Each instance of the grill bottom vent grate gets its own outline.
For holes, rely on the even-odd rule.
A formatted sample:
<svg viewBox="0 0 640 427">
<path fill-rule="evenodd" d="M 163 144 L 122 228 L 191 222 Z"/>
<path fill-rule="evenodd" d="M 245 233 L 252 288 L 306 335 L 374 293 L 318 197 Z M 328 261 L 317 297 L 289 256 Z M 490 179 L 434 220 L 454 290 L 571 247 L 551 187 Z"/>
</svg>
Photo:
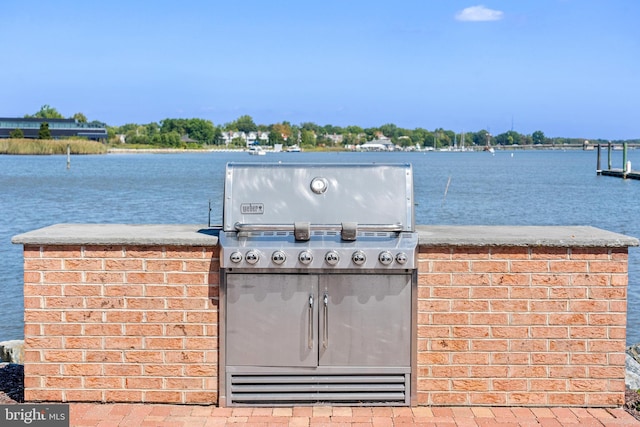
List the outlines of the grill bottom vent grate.
<svg viewBox="0 0 640 427">
<path fill-rule="evenodd" d="M 320 404 L 367 405 L 408 405 L 409 374 L 355 375 L 310 375 L 230 374 L 229 404 L 263 405 Z"/>
</svg>

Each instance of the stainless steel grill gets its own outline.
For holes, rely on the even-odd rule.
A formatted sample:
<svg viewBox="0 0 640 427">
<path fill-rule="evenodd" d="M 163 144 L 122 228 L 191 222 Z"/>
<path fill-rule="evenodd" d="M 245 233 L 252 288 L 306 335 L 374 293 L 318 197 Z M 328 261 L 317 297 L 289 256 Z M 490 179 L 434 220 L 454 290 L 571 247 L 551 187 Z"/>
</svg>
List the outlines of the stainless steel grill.
<svg viewBox="0 0 640 427">
<path fill-rule="evenodd" d="M 220 405 L 328 404 L 407 405 L 413 400 L 415 361 L 412 349 L 416 332 L 413 317 L 416 302 L 417 235 L 414 224 L 412 167 L 406 164 L 248 164 L 228 164 L 226 172 L 222 230 L 220 234 L 221 290 L 221 346 Z"/>
</svg>

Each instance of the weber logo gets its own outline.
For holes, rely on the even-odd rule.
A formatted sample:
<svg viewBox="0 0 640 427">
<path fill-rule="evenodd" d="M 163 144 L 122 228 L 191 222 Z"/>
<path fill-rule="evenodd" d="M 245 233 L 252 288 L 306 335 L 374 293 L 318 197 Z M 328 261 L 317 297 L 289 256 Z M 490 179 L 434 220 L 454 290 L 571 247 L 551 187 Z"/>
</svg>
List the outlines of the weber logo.
<svg viewBox="0 0 640 427">
<path fill-rule="evenodd" d="M 256 215 L 262 215 L 264 212 L 264 205 L 261 203 L 246 203 L 240 205 L 241 214 Z"/>
<path fill-rule="evenodd" d="M 63 427 L 69 427 L 69 405 L 65 404 L 13 404 L 11 405 L 0 405 L 0 425 L 5 426 L 24 426 Z"/>
</svg>

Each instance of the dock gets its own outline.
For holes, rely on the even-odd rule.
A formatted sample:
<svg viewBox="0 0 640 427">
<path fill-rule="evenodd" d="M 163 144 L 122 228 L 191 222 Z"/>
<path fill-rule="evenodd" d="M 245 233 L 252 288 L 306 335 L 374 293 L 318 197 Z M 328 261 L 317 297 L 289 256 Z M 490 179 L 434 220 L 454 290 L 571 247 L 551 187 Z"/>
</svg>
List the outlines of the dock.
<svg viewBox="0 0 640 427">
<path fill-rule="evenodd" d="M 634 170 L 631 169 L 631 162 L 627 160 L 627 151 L 628 147 L 626 143 L 623 144 L 623 153 L 622 168 L 612 168 L 611 154 L 612 148 L 612 144 L 608 143 L 608 168 L 603 170 L 601 167 L 601 144 L 597 144 L 597 164 L 596 171 L 597 175 L 611 176 L 626 179 L 633 179 L 640 180 L 640 171 Z"/>
</svg>

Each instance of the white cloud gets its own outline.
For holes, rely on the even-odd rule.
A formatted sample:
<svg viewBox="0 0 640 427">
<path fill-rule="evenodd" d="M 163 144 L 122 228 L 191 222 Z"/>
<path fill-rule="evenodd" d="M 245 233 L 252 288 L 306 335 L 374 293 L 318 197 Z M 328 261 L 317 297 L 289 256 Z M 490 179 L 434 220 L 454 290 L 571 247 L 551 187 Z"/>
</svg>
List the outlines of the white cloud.
<svg viewBox="0 0 640 427">
<path fill-rule="evenodd" d="M 455 19 L 461 21 L 472 21 L 476 22 L 485 21 L 494 21 L 501 20 L 504 14 L 502 11 L 490 9 L 483 5 L 479 5 L 466 8 L 462 10 L 455 15 Z"/>
</svg>

